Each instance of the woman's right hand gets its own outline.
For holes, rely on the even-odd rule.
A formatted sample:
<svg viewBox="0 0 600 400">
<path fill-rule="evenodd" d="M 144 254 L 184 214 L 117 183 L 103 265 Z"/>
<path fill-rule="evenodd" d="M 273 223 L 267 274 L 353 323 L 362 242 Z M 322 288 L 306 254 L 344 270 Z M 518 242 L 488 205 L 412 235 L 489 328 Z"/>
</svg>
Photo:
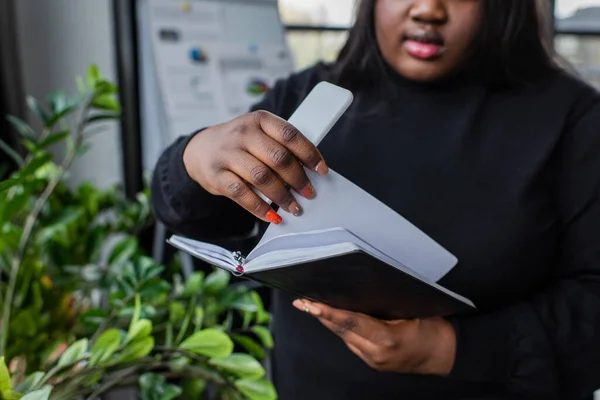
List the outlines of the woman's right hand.
<svg viewBox="0 0 600 400">
<path fill-rule="evenodd" d="M 269 204 L 259 197 L 251 188 L 256 188 L 283 209 L 297 216 L 301 214 L 302 210 L 287 185 L 302 196 L 311 199 L 316 195 L 313 187 L 304 171 L 303 166 L 323 176 L 328 172 L 328 168 L 317 148 L 294 127 L 284 120 L 266 111 L 254 111 L 222 124 L 208 128 L 195 135 L 186 147 L 183 156 L 185 167 L 190 177 L 211 194 L 225 196 L 231 199 L 260 219 L 278 224 L 283 220 Z"/>
</svg>

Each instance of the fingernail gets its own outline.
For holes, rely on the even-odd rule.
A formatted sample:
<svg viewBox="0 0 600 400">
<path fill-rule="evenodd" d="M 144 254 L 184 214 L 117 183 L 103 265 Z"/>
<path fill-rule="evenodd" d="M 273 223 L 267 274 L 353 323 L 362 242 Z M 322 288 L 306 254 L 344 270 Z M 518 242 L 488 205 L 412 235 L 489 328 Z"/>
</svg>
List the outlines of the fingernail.
<svg viewBox="0 0 600 400">
<path fill-rule="evenodd" d="M 313 310 L 310 307 L 309 303 L 306 302 L 300 299 L 296 299 L 293 303 L 293 306 L 299 310 L 310 314 L 313 314 Z"/>
<path fill-rule="evenodd" d="M 268 220 L 272 223 L 276 224 L 280 224 L 282 221 L 282 217 L 273 210 L 269 210 L 266 215 L 267 220 Z"/>
<path fill-rule="evenodd" d="M 295 301 L 294 299 L 293 306 L 296 308 L 300 310 L 303 310 L 303 303 L 300 299 L 296 299 Z"/>
<path fill-rule="evenodd" d="M 300 194 L 304 197 L 308 199 L 311 199 L 315 197 L 315 191 L 313 186 L 310 182 L 305 188 L 301 190 Z"/>
<path fill-rule="evenodd" d="M 327 174 L 329 169 L 327 165 L 326 165 L 324 161 L 320 161 L 316 166 L 315 168 L 315 172 L 316 172 L 321 176 L 325 175 Z"/>
<path fill-rule="evenodd" d="M 291 213 L 295 216 L 299 216 L 302 214 L 303 210 L 299 204 L 295 201 L 293 201 L 290 205 L 288 211 Z"/>
</svg>

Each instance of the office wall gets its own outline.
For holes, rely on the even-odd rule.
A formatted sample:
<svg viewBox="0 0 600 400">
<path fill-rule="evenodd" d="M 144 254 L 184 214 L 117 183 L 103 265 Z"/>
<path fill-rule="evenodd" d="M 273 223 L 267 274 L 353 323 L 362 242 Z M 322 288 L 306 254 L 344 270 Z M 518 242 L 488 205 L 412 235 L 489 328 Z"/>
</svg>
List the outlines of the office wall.
<svg viewBox="0 0 600 400">
<path fill-rule="evenodd" d="M 15 0 L 17 19 L 17 27 L 23 72 L 24 91 L 39 98 L 53 90 L 67 90 L 76 94 L 75 76 L 84 75 L 89 64 L 96 63 L 107 78 L 116 80 L 114 43 L 111 4 L 110 0 Z M 105 131 L 91 137 L 92 149 L 74 165 L 71 178 L 72 183 L 90 179 L 101 187 L 122 182 L 122 158 L 118 124 L 110 123 Z"/>
</svg>

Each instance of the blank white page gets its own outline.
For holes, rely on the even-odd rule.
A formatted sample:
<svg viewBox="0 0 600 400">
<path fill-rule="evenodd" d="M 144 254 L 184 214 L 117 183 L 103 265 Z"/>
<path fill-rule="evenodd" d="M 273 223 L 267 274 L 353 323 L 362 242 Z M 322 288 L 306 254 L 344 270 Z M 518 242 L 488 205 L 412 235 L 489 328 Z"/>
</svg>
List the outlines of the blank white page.
<svg viewBox="0 0 600 400">
<path fill-rule="evenodd" d="M 248 256 L 247 271 L 259 270 L 263 268 L 262 261 L 259 262 L 266 253 L 277 253 L 282 255 L 270 257 L 271 260 L 278 260 L 282 264 L 286 264 L 286 260 L 280 258 L 290 253 L 281 250 L 287 250 L 300 249 L 304 252 L 308 249 L 319 249 L 326 247 L 343 243 L 350 243 L 355 245 L 385 262 L 399 269 L 414 275 L 420 275 L 409 269 L 404 265 L 373 247 L 347 230 L 342 228 L 333 228 L 318 231 L 314 231 L 294 233 L 274 237 L 261 243 L 260 245 L 254 248 Z M 420 279 L 425 280 L 422 276 Z"/>
<path fill-rule="evenodd" d="M 296 197 L 304 212 L 299 218 L 280 210 L 284 221 L 279 225 L 271 224 L 261 239 L 257 247 L 276 236 L 300 232 L 315 231 L 340 227 L 346 229 L 381 252 L 403 264 L 430 282 L 436 282 L 449 272 L 457 263 L 457 258 L 443 247 L 403 217 L 362 189 L 331 169 L 327 175 L 322 177 L 311 171 L 306 170 L 317 194 L 312 201 L 298 195 Z"/>
</svg>

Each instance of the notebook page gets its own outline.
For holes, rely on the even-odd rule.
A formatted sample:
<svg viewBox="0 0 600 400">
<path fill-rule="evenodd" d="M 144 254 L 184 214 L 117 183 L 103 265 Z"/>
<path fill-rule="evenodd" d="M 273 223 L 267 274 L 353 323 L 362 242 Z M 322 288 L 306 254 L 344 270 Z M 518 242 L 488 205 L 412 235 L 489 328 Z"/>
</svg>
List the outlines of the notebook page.
<svg viewBox="0 0 600 400">
<path fill-rule="evenodd" d="M 298 250 L 298 254 L 309 253 L 318 249 L 322 252 L 328 247 L 341 244 L 352 244 L 357 246 L 387 263 L 403 271 L 419 276 L 421 280 L 426 280 L 416 272 L 411 270 L 404 265 L 373 247 L 345 229 L 341 228 L 334 228 L 317 231 L 313 231 L 287 234 L 280 236 L 276 236 L 266 241 L 252 251 L 248 256 L 248 261 L 245 266 L 247 272 L 251 272 L 261 270 L 268 267 L 264 263 L 264 257 L 269 254 L 269 262 L 277 264 L 284 265 L 290 261 L 285 259 L 292 253 L 287 250 Z"/>
<path fill-rule="evenodd" d="M 327 175 L 322 177 L 311 171 L 306 170 L 318 196 L 311 201 L 297 194 L 296 199 L 304 210 L 303 214 L 298 218 L 282 211 L 283 221 L 280 225 L 271 224 L 261 239 L 257 247 L 277 236 L 293 233 L 314 231 L 342 227 L 378 250 L 401 263 L 430 282 L 436 282 L 449 272 L 457 263 L 456 257 L 399 214 L 339 174 L 332 170 Z"/>
<path fill-rule="evenodd" d="M 168 239 L 168 243 L 179 249 L 188 253 L 208 263 L 225 269 L 230 271 L 234 270 L 237 264 L 233 258 L 230 252 L 218 246 L 174 235 Z"/>
</svg>

